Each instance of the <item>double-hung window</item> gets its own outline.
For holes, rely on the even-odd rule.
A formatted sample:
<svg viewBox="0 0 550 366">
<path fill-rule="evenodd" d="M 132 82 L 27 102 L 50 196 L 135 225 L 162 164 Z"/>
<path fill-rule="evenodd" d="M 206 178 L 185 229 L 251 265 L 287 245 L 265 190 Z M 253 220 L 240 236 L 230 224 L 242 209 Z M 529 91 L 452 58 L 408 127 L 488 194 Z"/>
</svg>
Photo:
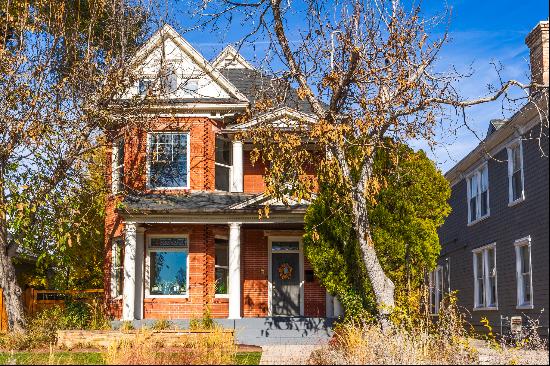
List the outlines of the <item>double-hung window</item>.
<svg viewBox="0 0 550 366">
<path fill-rule="evenodd" d="M 123 190 L 124 170 L 124 138 L 118 138 L 113 142 L 112 159 L 112 193 L 115 194 Z"/>
<path fill-rule="evenodd" d="M 515 241 L 516 265 L 517 293 L 517 308 L 531 308 L 533 305 L 532 272 L 531 257 L 531 240 L 529 236 Z"/>
<path fill-rule="evenodd" d="M 509 193 L 509 204 L 513 204 L 519 202 L 524 199 L 523 165 L 522 150 L 522 146 L 521 141 L 518 141 L 513 144 L 507 148 L 508 158 L 508 171 Z"/>
<path fill-rule="evenodd" d="M 228 284 L 229 262 L 229 254 L 228 239 L 215 238 L 215 295 L 228 295 Z"/>
<path fill-rule="evenodd" d="M 485 217 L 489 216 L 490 212 L 489 207 L 489 188 L 488 167 L 486 163 L 483 166 L 472 173 L 467 179 L 468 209 L 468 222 L 472 223 Z"/>
<path fill-rule="evenodd" d="M 112 240 L 111 255 L 111 294 L 112 298 L 116 298 L 122 295 L 123 281 L 123 251 L 124 241 L 121 237 L 117 237 Z"/>
<path fill-rule="evenodd" d="M 474 309 L 495 309 L 498 307 L 497 292 L 497 281 L 496 258 L 496 244 L 492 244 L 487 246 L 473 250 L 474 287 Z"/>
<path fill-rule="evenodd" d="M 159 235 L 149 237 L 148 243 L 146 265 L 146 296 L 185 296 L 188 292 L 188 265 L 189 243 L 188 236 Z"/>
<path fill-rule="evenodd" d="M 189 146 L 188 142 L 189 138 L 188 133 L 168 132 L 157 132 L 148 134 L 148 184 L 149 188 L 189 188 L 189 168 L 188 164 Z"/>
<path fill-rule="evenodd" d="M 444 275 L 443 266 L 438 265 L 435 270 L 430 273 L 429 276 L 430 303 L 431 314 L 438 314 L 441 302 L 443 300 L 444 288 Z"/>
<path fill-rule="evenodd" d="M 223 191 L 230 191 L 231 172 L 232 168 L 231 155 L 231 142 L 228 140 L 221 137 L 216 137 L 215 146 L 215 189 Z"/>
</svg>

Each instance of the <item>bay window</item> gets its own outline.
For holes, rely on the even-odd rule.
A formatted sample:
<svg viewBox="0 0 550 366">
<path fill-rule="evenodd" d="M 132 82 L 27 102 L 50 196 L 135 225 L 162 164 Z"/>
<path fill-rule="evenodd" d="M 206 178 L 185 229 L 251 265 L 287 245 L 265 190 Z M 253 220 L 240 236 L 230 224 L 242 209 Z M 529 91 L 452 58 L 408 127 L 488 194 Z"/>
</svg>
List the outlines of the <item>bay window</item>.
<svg viewBox="0 0 550 366">
<path fill-rule="evenodd" d="M 146 269 L 146 296 L 158 297 L 173 296 L 184 296 L 188 294 L 188 261 L 189 249 L 187 236 L 158 235 L 149 237 L 147 250 Z"/>
<path fill-rule="evenodd" d="M 188 133 L 170 132 L 157 132 L 148 134 L 148 187 L 160 189 L 173 188 L 189 188 L 189 166 L 188 160 L 189 154 Z"/>
<path fill-rule="evenodd" d="M 498 305 L 497 294 L 497 281 L 496 258 L 496 247 L 495 243 L 487 246 L 473 250 L 474 287 L 474 309 L 496 309 Z"/>
</svg>

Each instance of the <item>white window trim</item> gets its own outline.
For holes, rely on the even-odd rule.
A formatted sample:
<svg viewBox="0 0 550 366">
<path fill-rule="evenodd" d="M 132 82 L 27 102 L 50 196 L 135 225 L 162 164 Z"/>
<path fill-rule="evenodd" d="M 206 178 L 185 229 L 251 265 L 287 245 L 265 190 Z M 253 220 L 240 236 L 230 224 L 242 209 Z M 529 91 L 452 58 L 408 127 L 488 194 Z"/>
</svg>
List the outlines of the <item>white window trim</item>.
<svg viewBox="0 0 550 366">
<path fill-rule="evenodd" d="M 496 242 L 489 244 L 472 250 L 473 258 L 473 266 L 474 288 L 474 304 L 473 311 L 477 311 L 498 310 L 498 274 L 497 265 Z M 487 249 L 492 248 L 494 251 L 494 264 L 496 272 L 495 277 L 495 306 L 477 306 L 479 299 L 477 299 L 478 294 L 477 273 L 477 261 L 476 254 L 482 252 L 482 257 L 484 262 L 482 267 L 483 271 L 483 276 L 485 297 L 487 298 L 491 289 L 488 285 L 490 283 L 489 279 L 488 268 L 488 260 Z"/>
<path fill-rule="evenodd" d="M 155 131 L 147 133 L 146 156 L 147 154 L 146 165 L 146 186 L 148 190 L 190 190 L 190 182 L 191 178 L 190 173 L 190 164 L 191 166 L 190 157 L 190 135 L 189 131 Z M 187 185 L 179 187 L 151 187 L 151 179 L 150 168 L 152 156 L 151 147 L 151 136 L 154 134 L 182 134 L 186 135 L 187 157 Z"/>
<path fill-rule="evenodd" d="M 532 263 L 531 246 L 531 237 L 527 236 L 520 239 L 515 240 L 514 244 L 515 248 L 516 260 L 516 288 L 517 300 L 516 309 L 534 309 L 534 296 L 532 279 L 533 277 Z M 520 297 L 523 293 L 523 282 L 522 284 L 523 279 L 521 271 L 520 247 L 527 246 L 529 250 L 529 276 L 531 296 L 531 300 L 530 304 L 522 304 Z"/>
<path fill-rule="evenodd" d="M 468 220 L 468 226 L 471 226 L 489 217 L 490 217 L 490 186 L 488 164 L 486 161 L 471 171 L 465 178 L 466 179 L 467 193 Z M 470 179 L 474 177 L 475 175 L 477 182 L 477 188 L 479 192 L 477 204 L 476 209 L 476 215 L 481 215 L 472 221 L 470 205 L 471 191 Z M 487 167 L 487 213 L 482 217 L 481 214 L 481 171 Z"/>
<path fill-rule="evenodd" d="M 115 267 L 114 263 L 115 259 L 115 252 L 117 245 L 117 240 L 124 240 L 119 236 L 112 239 L 111 246 L 111 300 L 117 300 L 122 299 L 122 288 L 121 293 L 117 295 L 117 283 L 115 282 L 117 269 L 123 268 L 123 262 L 122 260 L 118 267 Z M 122 251 L 122 247 L 118 250 Z"/>
<path fill-rule="evenodd" d="M 189 298 L 189 285 L 190 255 L 190 251 L 189 249 L 190 245 L 189 234 L 151 234 L 147 236 L 147 244 L 145 252 L 145 273 L 144 277 L 145 289 L 145 299 L 160 298 L 167 298 L 174 299 Z M 150 295 L 150 252 L 162 251 L 171 252 L 179 252 L 183 250 L 176 248 L 160 248 L 150 249 L 151 238 L 162 238 L 164 237 L 175 238 L 186 238 L 188 243 L 187 251 L 188 255 L 187 254 L 186 268 L 187 266 L 186 275 L 186 295 Z"/>
<path fill-rule="evenodd" d="M 524 170 L 523 153 L 523 146 L 521 138 L 518 139 L 509 144 L 506 148 L 507 152 L 508 162 L 508 198 L 509 196 L 508 206 L 510 207 L 522 202 L 525 200 Z M 512 148 L 519 147 L 520 160 L 521 182 L 521 194 L 519 198 L 513 201 L 513 187 L 512 183 L 513 173 L 512 171 L 513 165 Z"/>
<path fill-rule="evenodd" d="M 430 310 L 432 310 L 431 315 L 438 315 L 439 313 L 440 305 L 443 299 L 444 291 L 444 271 L 442 265 L 437 265 L 435 269 L 431 272 L 429 277 L 430 299 Z M 435 303 L 431 304 L 432 298 L 432 291 L 434 291 L 436 299 L 435 298 Z"/>
<path fill-rule="evenodd" d="M 117 165 L 119 150 L 118 145 L 121 140 L 124 145 L 124 137 L 119 137 L 114 140 L 112 145 L 111 178 L 111 190 L 112 194 L 116 194 L 120 192 L 118 188 L 120 180 L 124 178 L 120 176 L 119 172 L 119 168 L 124 168 L 124 157 L 121 165 Z"/>
<path fill-rule="evenodd" d="M 215 189 L 215 191 L 220 192 L 232 192 L 232 188 L 233 184 L 232 185 L 233 179 L 233 150 L 230 146 L 229 150 L 230 158 L 231 165 L 225 165 L 227 164 L 218 163 L 214 158 L 215 163 L 215 167 L 217 165 L 229 169 L 229 178 L 228 176 L 229 182 L 229 187 L 228 191 L 224 191 Z M 231 142 L 231 140 L 220 136 L 216 136 L 215 139 L 219 139 L 218 138 Z M 216 177 L 214 177 L 215 181 Z"/>
<path fill-rule="evenodd" d="M 216 294 L 215 292 L 214 296 L 215 298 L 228 299 L 230 295 L 229 294 L 229 288 L 228 289 L 228 293 L 226 294 Z M 229 237 L 224 235 L 215 235 L 215 239 L 218 239 L 229 240 Z M 214 270 L 217 268 L 227 268 L 228 272 L 229 270 L 229 264 L 228 262 L 228 266 L 220 266 L 215 264 L 215 259 L 214 257 L 214 261 L 215 267 L 214 265 Z M 228 282 L 228 287 L 229 287 L 229 283 Z M 228 254 L 229 256 L 229 252 L 228 250 Z M 228 260 L 229 262 L 229 257 Z M 215 278 L 215 273 L 214 276 Z"/>
<path fill-rule="evenodd" d="M 300 316 L 304 316 L 304 263 L 303 244 L 303 240 L 301 236 L 268 236 L 268 316 L 272 316 L 272 295 L 273 291 L 272 266 L 272 245 L 273 241 L 278 242 L 290 242 L 299 241 L 299 249 L 285 250 L 276 251 L 276 253 L 299 253 L 300 273 Z"/>
</svg>

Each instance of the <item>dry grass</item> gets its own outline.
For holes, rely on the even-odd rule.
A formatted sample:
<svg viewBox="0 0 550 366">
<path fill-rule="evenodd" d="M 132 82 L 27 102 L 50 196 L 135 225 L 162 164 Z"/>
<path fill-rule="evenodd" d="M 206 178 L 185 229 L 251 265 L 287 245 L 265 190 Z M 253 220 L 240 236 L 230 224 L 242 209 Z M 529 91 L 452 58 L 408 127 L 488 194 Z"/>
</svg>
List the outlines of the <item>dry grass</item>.
<svg viewBox="0 0 550 366">
<path fill-rule="evenodd" d="M 170 347 L 165 347 L 163 342 L 153 340 L 151 331 L 143 330 L 136 333 L 135 338 L 116 342 L 109 347 L 104 356 L 106 364 L 123 365 L 147 365 L 178 364 L 182 365 L 201 364 L 221 365 L 233 363 L 237 349 L 232 333 L 225 332 L 220 328 L 216 328 L 204 333 L 192 334 L 182 336 L 179 343 Z"/>
</svg>

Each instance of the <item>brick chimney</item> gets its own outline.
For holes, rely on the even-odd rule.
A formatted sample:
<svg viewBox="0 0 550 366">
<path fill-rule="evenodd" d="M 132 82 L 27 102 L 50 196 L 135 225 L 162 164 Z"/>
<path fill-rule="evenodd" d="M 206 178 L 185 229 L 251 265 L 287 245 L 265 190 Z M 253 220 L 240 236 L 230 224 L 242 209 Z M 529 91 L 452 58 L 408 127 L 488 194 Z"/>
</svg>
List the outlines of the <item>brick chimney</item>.
<svg viewBox="0 0 550 366">
<path fill-rule="evenodd" d="M 529 47 L 530 51 L 531 82 L 548 87 L 549 85 L 549 69 L 550 65 L 549 48 L 549 21 L 541 21 L 533 29 L 526 38 L 525 43 Z"/>
</svg>

